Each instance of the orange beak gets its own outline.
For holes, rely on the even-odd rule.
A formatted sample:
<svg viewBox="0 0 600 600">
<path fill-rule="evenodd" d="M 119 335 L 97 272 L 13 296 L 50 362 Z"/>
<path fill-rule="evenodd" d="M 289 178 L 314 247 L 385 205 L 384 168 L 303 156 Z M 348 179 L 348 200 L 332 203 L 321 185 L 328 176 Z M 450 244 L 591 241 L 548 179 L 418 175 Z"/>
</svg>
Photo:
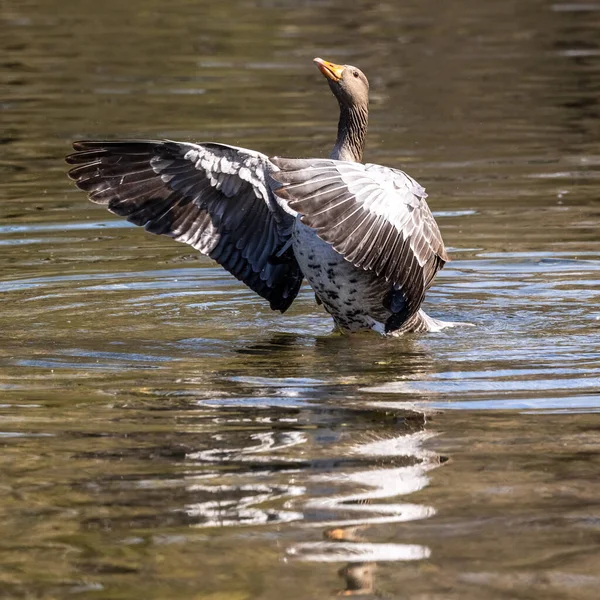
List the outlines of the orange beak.
<svg viewBox="0 0 600 600">
<path fill-rule="evenodd" d="M 325 61 L 320 58 L 315 58 L 314 61 L 317 65 L 322 74 L 328 79 L 335 82 L 339 81 L 342 77 L 343 72 L 345 67 L 340 65 Z"/>
</svg>

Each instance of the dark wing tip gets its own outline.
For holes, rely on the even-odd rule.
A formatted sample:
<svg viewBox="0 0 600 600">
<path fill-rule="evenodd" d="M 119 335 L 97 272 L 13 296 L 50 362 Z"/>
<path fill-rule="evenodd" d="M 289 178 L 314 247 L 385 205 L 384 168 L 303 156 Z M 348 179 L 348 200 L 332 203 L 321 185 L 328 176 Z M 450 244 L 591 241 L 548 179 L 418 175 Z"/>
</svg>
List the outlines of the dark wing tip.
<svg viewBox="0 0 600 600">
<path fill-rule="evenodd" d="M 98 147 L 98 144 L 104 143 L 96 139 L 96 141 L 92 140 L 76 140 L 72 142 L 72 146 L 74 150 L 79 151 L 87 150 L 91 148 Z"/>
<path fill-rule="evenodd" d="M 92 140 L 76 140 L 72 142 L 72 146 L 75 152 L 69 154 L 65 157 L 65 161 L 69 164 L 81 164 L 89 162 L 90 154 L 89 150 L 94 150 L 98 148 L 98 143 L 102 144 L 102 142 L 96 142 Z"/>
<path fill-rule="evenodd" d="M 77 151 L 66 156 L 65 159 L 66 163 L 72 165 L 82 165 L 89 164 L 95 161 L 96 158 L 98 158 L 98 153 L 94 151 Z"/>
<path fill-rule="evenodd" d="M 77 151 L 74 155 L 81 152 L 118 152 L 132 154 L 137 154 L 146 153 L 150 150 L 154 150 L 158 147 L 173 145 L 166 140 L 136 139 L 120 139 L 114 140 L 98 139 L 92 140 L 88 139 L 86 140 L 76 140 L 72 142 L 72 148 Z"/>
<path fill-rule="evenodd" d="M 274 290 L 270 295 L 269 300 L 269 305 L 272 310 L 281 312 L 283 314 L 289 309 L 296 297 L 301 286 L 303 277 L 300 271 L 297 267 L 293 267 L 297 270 L 296 281 L 287 283 L 289 287 L 283 292 L 278 289 Z"/>
</svg>

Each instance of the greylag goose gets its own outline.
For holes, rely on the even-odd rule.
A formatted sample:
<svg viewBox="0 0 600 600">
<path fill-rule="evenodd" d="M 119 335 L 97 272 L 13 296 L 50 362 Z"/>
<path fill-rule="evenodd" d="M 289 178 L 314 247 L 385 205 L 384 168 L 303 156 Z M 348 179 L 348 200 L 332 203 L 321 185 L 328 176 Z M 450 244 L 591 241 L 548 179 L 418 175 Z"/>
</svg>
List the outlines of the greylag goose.
<svg viewBox="0 0 600 600">
<path fill-rule="evenodd" d="M 318 58 L 314 61 L 327 80 L 340 108 L 337 139 L 329 159 L 304 159 L 270 158 L 258 152 L 218 143 L 191 143 L 166 140 L 93 140 L 73 142 L 75 152 L 67 157 L 69 175 L 91 200 L 152 233 L 166 235 L 188 244 L 213 259 L 267 301 L 272 309 L 285 312 L 294 300 L 305 276 L 313 289 L 318 303 L 323 305 L 341 332 L 368 330 L 394 335 L 417 331 L 434 331 L 453 324 L 429 318 L 420 307 L 437 271 L 449 260 L 437 225 L 427 204 L 424 188 L 402 171 L 373 164 L 361 164 L 367 128 L 369 84 L 364 74 L 355 66 L 334 64 Z"/>
</svg>

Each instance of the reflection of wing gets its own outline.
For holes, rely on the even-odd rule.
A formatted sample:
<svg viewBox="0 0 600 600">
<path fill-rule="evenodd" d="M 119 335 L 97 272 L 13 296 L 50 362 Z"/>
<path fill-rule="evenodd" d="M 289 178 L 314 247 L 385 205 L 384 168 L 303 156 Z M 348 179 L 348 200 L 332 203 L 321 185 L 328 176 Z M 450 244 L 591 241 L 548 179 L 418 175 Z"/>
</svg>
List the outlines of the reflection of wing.
<svg viewBox="0 0 600 600">
<path fill-rule="evenodd" d="M 68 173 L 80 189 L 87 191 L 92 202 L 105 204 L 110 211 L 156 234 L 163 234 L 190 245 L 215 260 L 254 291 L 269 301 L 272 308 L 285 312 L 297 294 L 302 280 L 302 274 L 294 258 L 274 264 L 268 260 L 290 237 L 294 219 L 281 209 L 267 182 L 269 166 L 268 158 L 260 153 L 215 143 L 195 144 L 165 141 L 125 140 L 121 141 L 83 141 L 74 143 L 75 153 L 67 157 L 67 162 L 76 166 Z"/>
<path fill-rule="evenodd" d="M 417 310 L 437 271 L 449 260 L 437 225 L 425 200 L 425 191 L 418 183 L 401 171 L 370 164 L 365 165 L 341 161 L 312 159 L 302 160 L 275 158 L 271 161 L 282 170 L 272 173 L 272 177 L 285 186 L 274 191 L 281 198 L 288 201 L 290 208 L 301 214 L 303 222 L 316 230 L 319 237 L 328 242 L 351 263 L 366 270 L 371 270 L 391 282 L 404 298 L 407 312 L 412 313 Z"/>
</svg>

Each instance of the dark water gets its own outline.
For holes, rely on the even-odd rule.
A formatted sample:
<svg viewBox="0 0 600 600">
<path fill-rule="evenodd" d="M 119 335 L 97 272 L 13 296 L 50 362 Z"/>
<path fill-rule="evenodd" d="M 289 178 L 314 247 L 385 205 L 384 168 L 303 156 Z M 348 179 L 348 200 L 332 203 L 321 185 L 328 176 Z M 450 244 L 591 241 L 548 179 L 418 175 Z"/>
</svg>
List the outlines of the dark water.
<svg viewBox="0 0 600 600">
<path fill-rule="evenodd" d="M 343 591 L 369 597 L 424 599 L 597 599 L 600 582 L 600 4 L 529 0 L 434 2 L 247 1 L 3 1 L 1 5 L 0 130 L 0 596 L 8 598 L 123 598 L 218 600 L 327 598 Z M 322 157 L 334 143 L 336 104 L 311 61 L 314 56 L 359 65 L 371 79 L 372 111 L 367 160 L 405 169 L 425 186 L 453 259 L 428 295 L 425 309 L 436 318 L 473 321 L 478 327 L 394 340 L 330 335 L 331 324 L 306 287 L 287 315 L 274 314 L 248 290 L 189 248 L 130 227 L 91 204 L 67 180 L 62 159 L 72 139 L 89 136 L 144 136 L 228 142 L 274 154 Z"/>
</svg>

